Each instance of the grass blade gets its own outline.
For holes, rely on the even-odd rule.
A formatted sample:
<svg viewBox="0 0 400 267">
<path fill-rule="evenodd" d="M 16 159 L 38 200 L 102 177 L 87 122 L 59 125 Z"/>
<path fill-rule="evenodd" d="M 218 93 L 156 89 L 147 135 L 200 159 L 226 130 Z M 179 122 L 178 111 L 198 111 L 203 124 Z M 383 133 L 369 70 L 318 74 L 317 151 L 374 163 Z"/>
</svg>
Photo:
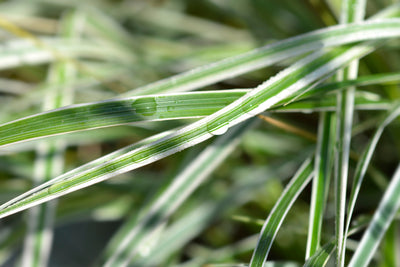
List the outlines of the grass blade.
<svg viewBox="0 0 400 267">
<path fill-rule="evenodd" d="M 332 142 L 333 114 L 329 112 L 330 113 L 323 112 L 320 116 L 319 122 L 318 137 L 315 162 L 315 174 L 313 178 L 311 201 L 308 237 L 307 241 L 306 260 L 310 257 L 319 249 L 322 230 L 322 224 L 326 199 L 327 199 L 327 187 L 329 184 L 330 179 L 331 157 L 333 151 Z"/>
<path fill-rule="evenodd" d="M 396 104 L 391 111 L 386 114 L 384 118 L 379 125 L 377 129 L 359 160 L 355 171 L 353 184 L 350 196 L 348 205 L 347 214 L 346 228 L 345 232 L 347 236 L 349 230 L 354 209 L 357 197 L 358 197 L 363 180 L 379 140 L 385 128 L 399 116 L 400 116 L 400 104 Z"/>
<path fill-rule="evenodd" d="M 342 45 L 362 41 L 370 40 L 378 38 L 389 38 L 400 34 L 400 21 L 397 19 L 387 19 L 389 20 L 373 21 L 358 24 L 333 26 L 326 29 L 316 31 L 272 44 L 249 52 L 241 55 L 230 58 L 177 75 L 133 90 L 122 95 L 127 96 L 150 94 L 155 94 L 170 91 L 187 91 L 195 89 L 242 74 L 274 64 L 283 60 L 304 54 L 313 51 L 327 47 Z M 400 6 L 393 6 L 394 9 L 400 8 Z"/>
<path fill-rule="evenodd" d="M 287 213 L 299 195 L 310 180 L 313 174 L 312 161 L 308 158 L 302 165 L 285 189 L 281 196 L 274 206 L 273 210 L 270 213 L 262 228 L 258 242 L 249 265 L 251 267 L 262 267 L 266 261 L 272 243 Z"/>
<path fill-rule="evenodd" d="M 365 75 L 357 78 L 348 80 L 331 82 L 317 86 L 304 93 L 301 98 L 305 98 L 311 96 L 315 94 L 324 92 L 325 93 L 340 89 L 344 89 L 353 86 L 358 87 L 370 85 L 381 84 L 398 84 L 400 80 L 400 73 L 380 73 L 382 74 Z"/>
<path fill-rule="evenodd" d="M 295 102 L 291 102 L 290 104 L 281 106 L 271 109 L 271 111 L 282 113 L 291 112 L 300 112 L 305 113 L 335 111 L 337 107 L 336 103 L 337 97 L 331 95 L 327 95 L 323 97 L 313 97 Z M 355 100 L 354 107 L 355 110 L 389 110 L 391 107 L 391 101 L 384 99 L 377 95 L 365 92 L 358 91 L 355 96 Z"/>
<path fill-rule="evenodd" d="M 0 126 L 0 146 L 51 135 L 112 126 L 142 121 L 159 120 L 186 118 L 197 118 L 206 116 L 211 114 L 226 106 L 244 95 L 249 90 L 229 90 L 229 92 L 222 91 L 206 92 L 186 93 L 140 97 L 135 97 L 126 99 L 102 101 L 94 103 L 74 105 L 42 113 L 17 120 Z"/>
<path fill-rule="evenodd" d="M 350 86 L 345 92 L 338 93 L 338 99 L 336 115 L 337 115 L 337 127 L 336 143 L 337 149 L 335 157 L 335 183 L 336 213 L 335 226 L 337 247 L 336 254 L 336 264 L 340 267 L 344 267 L 345 259 L 346 237 L 344 233 L 345 229 L 345 220 L 347 183 L 349 167 L 349 159 L 352 127 L 354 110 L 355 88 Z M 341 20 L 339 21 L 343 24 L 358 22 L 362 21 L 364 17 L 366 5 L 366 0 L 342 0 Z M 343 70 L 338 77 L 340 80 L 347 79 L 353 79 L 357 77 L 358 69 L 358 59 L 350 63 L 348 67 Z"/>
<path fill-rule="evenodd" d="M 355 253 L 351 259 L 348 267 L 359 267 L 368 266 L 368 265 L 378 246 L 381 239 L 388 228 L 400 206 L 400 185 L 400 165 L 399 165 L 378 207 L 369 226 L 363 236 L 360 243 L 357 248 Z"/>
<path fill-rule="evenodd" d="M 335 245 L 334 241 L 331 241 L 318 249 L 310 258 L 309 257 L 303 266 L 304 267 L 321 267 L 326 266 L 330 257 L 333 253 L 335 249 Z"/>
</svg>

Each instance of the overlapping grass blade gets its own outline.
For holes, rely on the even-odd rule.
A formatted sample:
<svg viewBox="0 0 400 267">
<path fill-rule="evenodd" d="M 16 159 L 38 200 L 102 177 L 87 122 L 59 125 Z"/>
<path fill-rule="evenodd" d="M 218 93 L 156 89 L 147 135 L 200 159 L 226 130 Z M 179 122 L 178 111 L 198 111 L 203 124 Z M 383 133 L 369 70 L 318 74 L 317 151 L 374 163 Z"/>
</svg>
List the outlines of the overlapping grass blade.
<svg viewBox="0 0 400 267">
<path fill-rule="evenodd" d="M 384 234 L 388 228 L 400 206 L 400 165 L 399 165 L 393 176 L 389 185 L 385 192 L 383 197 L 377 209 L 369 226 L 363 236 L 357 248 L 355 253 L 351 259 L 348 267 L 363 267 L 368 265 L 376 250 Z"/>
<path fill-rule="evenodd" d="M 345 262 L 345 257 L 346 237 L 344 233 L 345 229 L 345 211 L 348 174 L 349 170 L 349 161 L 351 134 L 353 119 L 354 109 L 355 87 L 349 87 L 343 92 L 338 93 L 336 116 L 337 120 L 336 125 L 336 143 L 337 149 L 335 152 L 335 199 L 336 205 L 335 226 L 336 244 L 337 248 L 336 253 L 336 263 L 338 267 L 343 267 Z M 341 6 L 340 23 L 345 24 L 357 22 L 361 22 L 365 17 L 366 0 L 341 0 Z M 358 60 L 353 60 L 349 66 L 341 71 L 338 76 L 339 80 L 356 78 L 358 73 Z"/>
<path fill-rule="evenodd" d="M 113 241 L 116 245 L 115 249 L 106 252 L 105 260 L 106 260 L 105 266 L 127 266 L 129 262 L 135 258 L 136 254 L 143 254 L 140 250 L 143 244 L 147 244 L 153 236 L 155 232 L 169 217 L 190 195 L 204 180 L 229 154 L 238 142 L 241 135 L 247 130 L 254 120 L 249 120 L 242 125 L 235 127 L 225 135 L 220 137 L 185 168 L 153 203 L 147 210 L 146 215 L 133 225 L 129 220 L 126 225 L 131 229 L 121 228 L 122 233 L 116 236 L 119 240 Z M 152 250 L 147 245 L 146 250 Z"/>
<path fill-rule="evenodd" d="M 226 107 L 207 117 L 185 127 L 159 140 L 131 151 L 93 168 L 72 176 L 57 177 L 53 182 L 46 183 L 28 192 L 22 197 L 18 197 L 1 206 L 0 216 L 5 216 L 93 184 L 105 180 L 114 176 L 143 166 L 199 143 L 216 135 L 223 134 L 231 127 L 262 112 L 283 100 L 291 97 L 321 77 L 328 75 L 352 60 L 361 57 L 374 49 L 372 45 L 360 45 L 352 48 L 338 48 L 328 51 L 319 51 L 308 56 L 264 83 Z"/>
<path fill-rule="evenodd" d="M 274 206 L 273 210 L 270 213 L 262 228 L 258 242 L 249 265 L 251 267 L 262 267 L 266 261 L 270 248 L 283 221 L 294 202 L 310 180 L 313 174 L 312 161 L 309 159 L 305 161 L 286 187 L 281 196 Z"/>
<path fill-rule="evenodd" d="M 335 245 L 334 241 L 331 241 L 318 249 L 310 258 L 309 257 L 303 266 L 304 267 L 323 267 L 327 264 L 330 257 L 333 253 L 335 249 Z"/>
</svg>

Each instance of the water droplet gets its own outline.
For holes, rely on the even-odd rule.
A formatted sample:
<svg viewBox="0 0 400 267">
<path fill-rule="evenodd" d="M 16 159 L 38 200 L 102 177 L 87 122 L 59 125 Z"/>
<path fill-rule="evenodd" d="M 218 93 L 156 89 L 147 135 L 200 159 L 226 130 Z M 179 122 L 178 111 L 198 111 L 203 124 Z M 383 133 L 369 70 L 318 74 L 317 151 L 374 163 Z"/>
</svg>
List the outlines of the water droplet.
<svg viewBox="0 0 400 267">
<path fill-rule="evenodd" d="M 229 124 L 225 122 L 226 123 L 222 123 L 217 121 L 218 122 L 211 122 L 207 124 L 207 131 L 213 135 L 221 135 L 227 132 L 228 128 L 229 128 Z"/>
<path fill-rule="evenodd" d="M 227 132 L 228 128 L 227 126 L 222 126 L 222 127 L 218 129 L 213 131 L 212 134 L 217 135 L 221 135 Z"/>
<path fill-rule="evenodd" d="M 138 115 L 147 116 L 151 116 L 155 114 L 157 110 L 157 104 L 154 98 L 155 97 L 143 97 L 145 98 L 140 98 L 136 100 L 132 103 L 132 107 L 136 110 L 135 111 Z"/>
<path fill-rule="evenodd" d="M 258 106 L 255 102 L 255 100 L 253 99 L 245 99 L 241 104 L 241 108 L 244 112 L 253 116 L 257 115 L 260 113 L 255 111 L 255 110 Z"/>
</svg>

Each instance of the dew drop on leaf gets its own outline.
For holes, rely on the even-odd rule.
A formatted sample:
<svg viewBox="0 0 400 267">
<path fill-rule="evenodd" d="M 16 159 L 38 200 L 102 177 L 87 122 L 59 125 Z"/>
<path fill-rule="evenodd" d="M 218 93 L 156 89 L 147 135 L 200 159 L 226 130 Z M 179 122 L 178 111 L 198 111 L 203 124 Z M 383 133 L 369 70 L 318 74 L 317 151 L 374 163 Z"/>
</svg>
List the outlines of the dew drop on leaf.
<svg viewBox="0 0 400 267">
<path fill-rule="evenodd" d="M 229 125 L 230 124 L 226 123 L 211 122 L 207 124 L 207 130 L 210 134 L 215 135 L 221 135 L 227 132 Z"/>
<path fill-rule="evenodd" d="M 145 98 L 140 98 L 136 100 L 132 103 L 132 107 L 136 110 L 135 111 L 138 115 L 147 116 L 151 116 L 155 114 L 157 110 L 157 104 L 154 98 L 155 97 L 143 97 Z"/>
</svg>

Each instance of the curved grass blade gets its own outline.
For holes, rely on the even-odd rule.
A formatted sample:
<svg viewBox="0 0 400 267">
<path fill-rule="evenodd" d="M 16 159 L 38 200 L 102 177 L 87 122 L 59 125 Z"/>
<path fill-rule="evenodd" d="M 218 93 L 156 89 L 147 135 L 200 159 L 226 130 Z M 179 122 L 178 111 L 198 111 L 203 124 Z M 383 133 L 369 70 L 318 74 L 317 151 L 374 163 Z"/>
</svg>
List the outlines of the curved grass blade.
<svg viewBox="0 0 400 267">
<path fill-rule="evenodd" d="M 400 206 L 400 165 L 399 165 L 386 191 L 377 209 L 369 226 L 363 236 L 348 266 L 351 267 L 363 267 L 368 265 L 376 250 L 383 236 L 393 219 Z"/>
<path fill-rule="evenodd" d="M 0 125 L 0 146 L 51 135 L 124 124 L 141 121 L 174 119 L 183 118 L 197 118 L 206 116 L 211 114 L 226 106 L 244 95 L 249 90 L 229 90 L 229 92 L 222 91 L 206 92 L 186 93 L 128 98 L 128 99 L 102 101 L 94 103 L 74 105 L 38 114 Z"/>
<path fill-rule="evenodd" d="M 173 89 L 176 91 L 189 90 L 206 85 L 253 70 L 273 64 L 291 56 L 300 55 L 323 47 L 339 45 L 376 38 L 385 38 L 385 35 L 391 32 L 395 35 L 398 30 L 398 25 L 377 25 L 381 22 L 372 22 L 373 25 L 353 25 L 347 29 L 340 26 L 335 26 L 328 29 L 330 30 L 321 30 L 298 37 L 293 38 L 226 60 L 205 67 L 199 68 L 177 76 L 139 88 L 127 94 L 127 95 L 147 93 L 157 93 Z M 65 55 L 70 51 L 76 51 L 85 56 L 92 55 L 97 57 L 105 54 L 103 49 L 96 49 L 97 45 L 88 45 L 84 50 L 80 47 L 74 50 L 74 47 L 62 40 L 60 44 L 56 46 L 52 45 L 50 41 L 45 40 L 44 42 L 49 49 L 41 49 L 30 42 L 25 40 L 21 41 L 31 50 L 23 50 L 21 46 L 14 42 L 9 45 L 5 45 L 0 56 L 2 60 L 0 64 L 0 69 L 11 68 L 27 64 L 39 64 L 51 61 L 55 58 L 52 51 Z M 393 5 L 389 10 L 381 13 L 379 18 L 392 17 L 398 15 L 399 5 Z M 381 26 L 382 31 L 376 28 Z M 388 26 L 387 31 L 383 30 Z M 8 50 L 9 47 L 15 50 Z M 390 34 L 386 37 L 394 36 Z"/>
<path fill-rule="evenodd" d="M 330 257 L 333 253 L 335 249 L 335 242 L 331 241 L 318 249 L 305 263 L 302 267 L 323 267 L 327 264 Z"/>
<path fill-rule="evenodd" d="M 292 206 L 294 202 L 311 179 L 313 174 L 312 161 L 313 160 L 307 159 L 298 170 L 283 192 L 279 199 L 275 204 L 264 224 L 262 228 L 258 242 L 249 265 L 251 267 L 262 267 L 266 261 L 270 248 L 281 225 L 289 210 Z"/>
<path fill-rule="evenodd" d="M 345 234 L 349 232 L 352 216 L 357 198 L 366 172 L 369 165 L 379 140 L 385 128 L 398 117 L 400 116 L 400 105 L 398 102 L 387 114 L 379 125 L 376 131 L 359 160 L 355 171 L 353 184 L 348 204 L 346 225 Z"/>
<path fill-rule="evenodd" d="M 388 38 L 399 35 L 400 27 L 400 20 L 396 19 L 383 19 L 383 16 L 377 16 L 383 20 L 373 20 L 357 24 L 343 25 L 339 25 L 316 31 L 288 39 L 230 58 L 185 72 L 174 76 L 127 92 L 122 96 L 128 96 L 148 94 L 155 94 L 170 91 L 187 91 L 196 89 L 208 85 L 242 74 L 274 64 L 283 60 L 328 47 L 343 45 L 361 41 L 376 39 Z M 400 5 L 393 5 L 394 10 L 400 9 Z M 384 15 L 393 15 L 384 13 Z"/>
<path fill-rule="evenodd" d="M 143 254 L 140 250 L 143 243 L 148 243 L 158 228 L 169 219 L 170 216 L 208 176 L 230 153 L 237 144 L 241 135 L 253 124 L 254 120 L 248 120 L 242 125 L 235 127 L 225 135 L 221 136 L 185 168 L 153 203 L 149 208 L 145 216 L 138 221 L 133 225 L 128 221 L 129 232 L 122 227 L 123 234 L 116 234 L 123 237 L 121 240 L 113 241 L 114 244 L 118 244 L 115 249 L 107 252 L 104 258 L 106 262 L 104 266 L 127 266 L 130 261 L 138 254 Z M 146 246 L 146 250 L 152 249 Z"/>
<path fill-rule="evenodd" d="M 319 78 L 335 71 L 347 63 L 372 51 L 373 45 L 361 45 L 353 48 L 338 48 L 327 51 L 319 51 L 308 56 L 264 83 L 226 107 L 211 115 L 187 126 L 163 138 L 133 150 L 129 150 L 126 154 L 115 157 L 110 160 L 85 171 L 71 175 L 61 176 L 30 191 L 6 203 L 0 207 L 0 218 L 22 210 L 102 181 L 117 175 L 146 165 L 190 147 L 214 136 L 225 133 L 229 128 L 262 112 L 283 100 L 295 95 Z"/>
</svg>

